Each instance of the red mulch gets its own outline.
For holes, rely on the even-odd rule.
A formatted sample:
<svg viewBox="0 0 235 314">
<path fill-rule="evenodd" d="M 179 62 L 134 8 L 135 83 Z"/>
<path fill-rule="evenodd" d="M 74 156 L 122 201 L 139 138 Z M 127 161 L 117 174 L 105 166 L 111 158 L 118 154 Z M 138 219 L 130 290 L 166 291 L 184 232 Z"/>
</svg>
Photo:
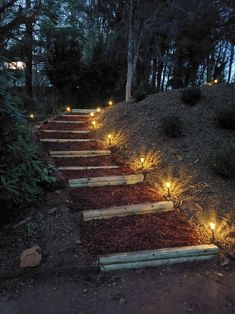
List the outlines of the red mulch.
<svg viewBox="0 0 235 314">
<path fill-rule="evenodd" d="M 38 139 L 43 138 L 49 138 L 54 139 L 52 138 L 59 139 L 81 139 L 79 138 L 86 139 L 95 139 L 96 137 L 94 133 L 87 133 L 89 134 L 83 133 L 74 134 L 72 133 L 61 133 L 55 132 L 51 133 L 39 132 L 37 134 Z"/>
<path fill-rule="evenodd" d="M 105 143 L 94 141 L 88 141 L 90 142 L 72 143 L 43 143 L 43 146 L 48 149 L 53 150 L 65 151 L 69 150 L 70 151 L 89 150 L 103 150 L 107 149 L 107 146 L 103 144 Z"/>
<path fill-rule="evenodd" d="M 105 220 L 100 220 L 88 222 L 81 225 L 81 236 L 83 245 L 87 248 L 92 255 L 117 253 L 130 251 L 147 250 L 165 248 L 176 247 L 200 244 L 201 240 L 199 235 L 193 226 L 189 223 L 187 219 L 183 214 L 176 211 L 159 214 L 153 214 L 137 216 L 131 216 L 116 218 Z"/>
<path fill-rule="evenodd" d="M 46 123 L 42 124 L 41 129 L 46 129 L 69 130 L 78 131 L 81 130 L 92 130 L 92 126 L 88 125 L 87 126 L 83 124 L 69 124 L 48 122 L 49 123 Z"/>
<path fill-rule="evenodd" d="M 111 156 L 110 158 L 109 156 L 106 157 L 96 157 L 82 158 L 78 157 L 68 158 L 54 158 L 54 162 L 57 167 L 64 166 L 96 166 L 109 165 L 113 165 Z"/>
<path fill-rule="evenodd" d="M 163 196 L 159 195 L 157 191 L 147 186 L 143 183 L 134 185 L 113 186 L 95 187 L 89 188 L 71 189 L 71 198 L 72 202 L 71 209 L 74 210 L 85 210 L 107 208 L 114 206 L 119 206 L 126 205 L 137 204 L 141 203 L 163 201 Z"/>
<path fill-rule="evenodd" d="M 85 170 L 67 171 L 63 171 L 63 174 L 69 179 L 83 178 L 90 177 L 99 177 L 117 175 L 121 175 L 136 174 L 136 171 L 128 167 L 121 167 L 118 169 L 97 169 Z"/>
<path fill-rule="evenodd" d="M 62 166 L 91 166 L 120 165 L 124 166 L 129 164 L 123 160 L 119 158 L 115 155 L 110 155 L 112 156 L 96 157 L 90 157 L 84 158 L 80 157 L 66 158 L 56 158 L 55 157 L 54 162 L 57 167 Z"/>
<path fill-rule="evenodd" d="M 55 120 L 64 121 L 92 121 L 92 118 L 90 117 L 81 117 L 83 116 L 75 117 L 63 116 L 59 116 L 55 118 Z"/>
</svg>

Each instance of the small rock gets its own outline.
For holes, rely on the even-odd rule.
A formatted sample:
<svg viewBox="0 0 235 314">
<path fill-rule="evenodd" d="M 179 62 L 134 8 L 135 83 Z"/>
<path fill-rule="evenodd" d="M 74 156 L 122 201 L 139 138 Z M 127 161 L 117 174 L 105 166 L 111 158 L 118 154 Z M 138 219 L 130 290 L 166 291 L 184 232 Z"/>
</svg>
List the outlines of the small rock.
<svg viewBox="0 0 235 314">
<path fill-rule="evenodd" d="M 55 207 L 53 208 L 52 208 L 48 210 L 48 214 L 52 215 L 53 214 L 57 212 L 57 208 Z"/>
<path fill-rule="evenodd" d="M 20 268 L 24 269 L 27 268 L 35 267 L 39 265 L 40 265 L 42 258 L 42 253 L 41 248 L 37 245 L 35 246 L 30 248 L 23 251 L 20 257 Z"/>
</svg>

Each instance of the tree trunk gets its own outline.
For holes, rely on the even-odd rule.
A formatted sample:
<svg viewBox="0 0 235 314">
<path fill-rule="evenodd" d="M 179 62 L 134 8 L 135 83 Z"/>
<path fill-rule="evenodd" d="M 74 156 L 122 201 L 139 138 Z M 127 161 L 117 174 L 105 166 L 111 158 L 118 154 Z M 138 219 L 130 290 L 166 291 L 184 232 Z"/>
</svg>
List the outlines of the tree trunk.
<svg viewBox="0 0 235 314">
<path fill-rule="evenodd" d="M 33 98 L 33 93 L 32 74 L 32 70 L 33 52 L 32 54 L 33 48 L 33 25 L 31 20 L 30 20 L 24 25 L 26 25 L 26 29 L 25 38 L 26 42 L 25 47 L 25 61 L 26 65 L 25 72 L 25 83 L 26 93 L 28 97 Z M 26 0 L 26 9 L 29 10 L 31 9 L 31 0 Z"/>
<path fill-rule="evenodd" d="M 159 93 L 161 88 L 161 82 L 163 67 L 163 63 L 160 59 L 158 63 L 157 78 L 157 93 Z"/>
<path fill-rule="evenodd" d="M 229 66 L 228 79 L 228 83 L 230 83 L 232 71 L 232 67 L 234 60 L 234 46 L 231 42 L 231 48 L 230 55 Z"/>
</svg>

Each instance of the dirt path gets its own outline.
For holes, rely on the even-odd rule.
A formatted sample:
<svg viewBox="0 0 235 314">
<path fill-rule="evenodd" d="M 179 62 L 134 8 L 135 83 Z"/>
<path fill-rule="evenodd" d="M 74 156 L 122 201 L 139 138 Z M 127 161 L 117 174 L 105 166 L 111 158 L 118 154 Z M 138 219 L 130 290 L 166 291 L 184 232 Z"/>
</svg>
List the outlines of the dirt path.
<svg viewBox="0 0 235 314">
<path fill-rule="evenodd" d="M 184 313 L 217 314 L 231 314 L 235 312 L 235 292 L 234 288 L 235 276 L 235 271 L 226 272 L 216 269 L 216 265 L 204 264 L 200 264 L 200 272 L 198 265 L 183 266 L 171 268 L 157 269 L 151 269 L 140 271 L 119 272 L 115 274 L 76 276 L 58 277 L 54 277 L 47 279 L 41 279 L 31 280 L 14 284 L 8 284 L 8 291 L 0 294 L 0 314 L 87 314 L 112 313 L 119 314 L 180 314 Z"/>
</svg>

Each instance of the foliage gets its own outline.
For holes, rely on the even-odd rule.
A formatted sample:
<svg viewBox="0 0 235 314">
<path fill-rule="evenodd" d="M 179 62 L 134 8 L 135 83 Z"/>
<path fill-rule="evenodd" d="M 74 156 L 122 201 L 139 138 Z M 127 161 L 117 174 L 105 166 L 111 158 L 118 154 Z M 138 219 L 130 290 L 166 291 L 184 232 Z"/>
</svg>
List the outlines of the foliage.
<svg viewBox="0 0 235 314">
<path fill-rule="evenodd" d="M 235 176 L 235 145 L 233 144 L 226 144 L 216 151 L 209 161 L 210 164 L 215 173 L 225 177 L 234 178 Z"/>
<path fill-rule="evenodd" d="M 183 102 L 191 106 L 197 105 L 195 104 L 200 100 L 202 96 L 200 88 L 194 87 L 190 87 L 185 89 L 182 91 L 182 94 L 181 98 Z"/>
<path fill-rule="evenodd" d="M 148 83 L 144 81 L 141 81 L 140 85 L 139 86 L 135 91 L 134 93 L 135 101 L 138 102 L 139 102 L 145 99 L 147 95 L 151 93 L 152 91 Z"/>
<path fill-rule="evenodd" d="M 42 191 L 43 185 L 54 182 L 55 178 L 50 175 L 50 171 L 38 158 L 38 154 L 36 144 L 32 143 L 29 137 L 27 123 L 20 107 L 20 101 L 9 92 L 8 80 L 10 76 L 3 71 L 0 74 L 0 118 L 1 122 L 0 127 L 0 148 L 1 152 L 0 157 L 0 212 L 2 220 L 7 219 L 17 214 L 16 208 L 21 209 L 31 202 L 36 200 Z"/>
<path fill-rule="evenodd" d="M 170 137 L 177 138 L 177 137 L 181 137 L 183 132 L 183 123 L 179 116 L 178 116 L 175 114 L 169 114 L 162 119 L 161 127 L 162 133 Z"/>
<path fill-rule="evenodd" d="M 224 110 L 217 113 L 217 124 L 220 128 L 227 129 L 235 130 L 235 103 L 229 108 Z"/>
</svg>

